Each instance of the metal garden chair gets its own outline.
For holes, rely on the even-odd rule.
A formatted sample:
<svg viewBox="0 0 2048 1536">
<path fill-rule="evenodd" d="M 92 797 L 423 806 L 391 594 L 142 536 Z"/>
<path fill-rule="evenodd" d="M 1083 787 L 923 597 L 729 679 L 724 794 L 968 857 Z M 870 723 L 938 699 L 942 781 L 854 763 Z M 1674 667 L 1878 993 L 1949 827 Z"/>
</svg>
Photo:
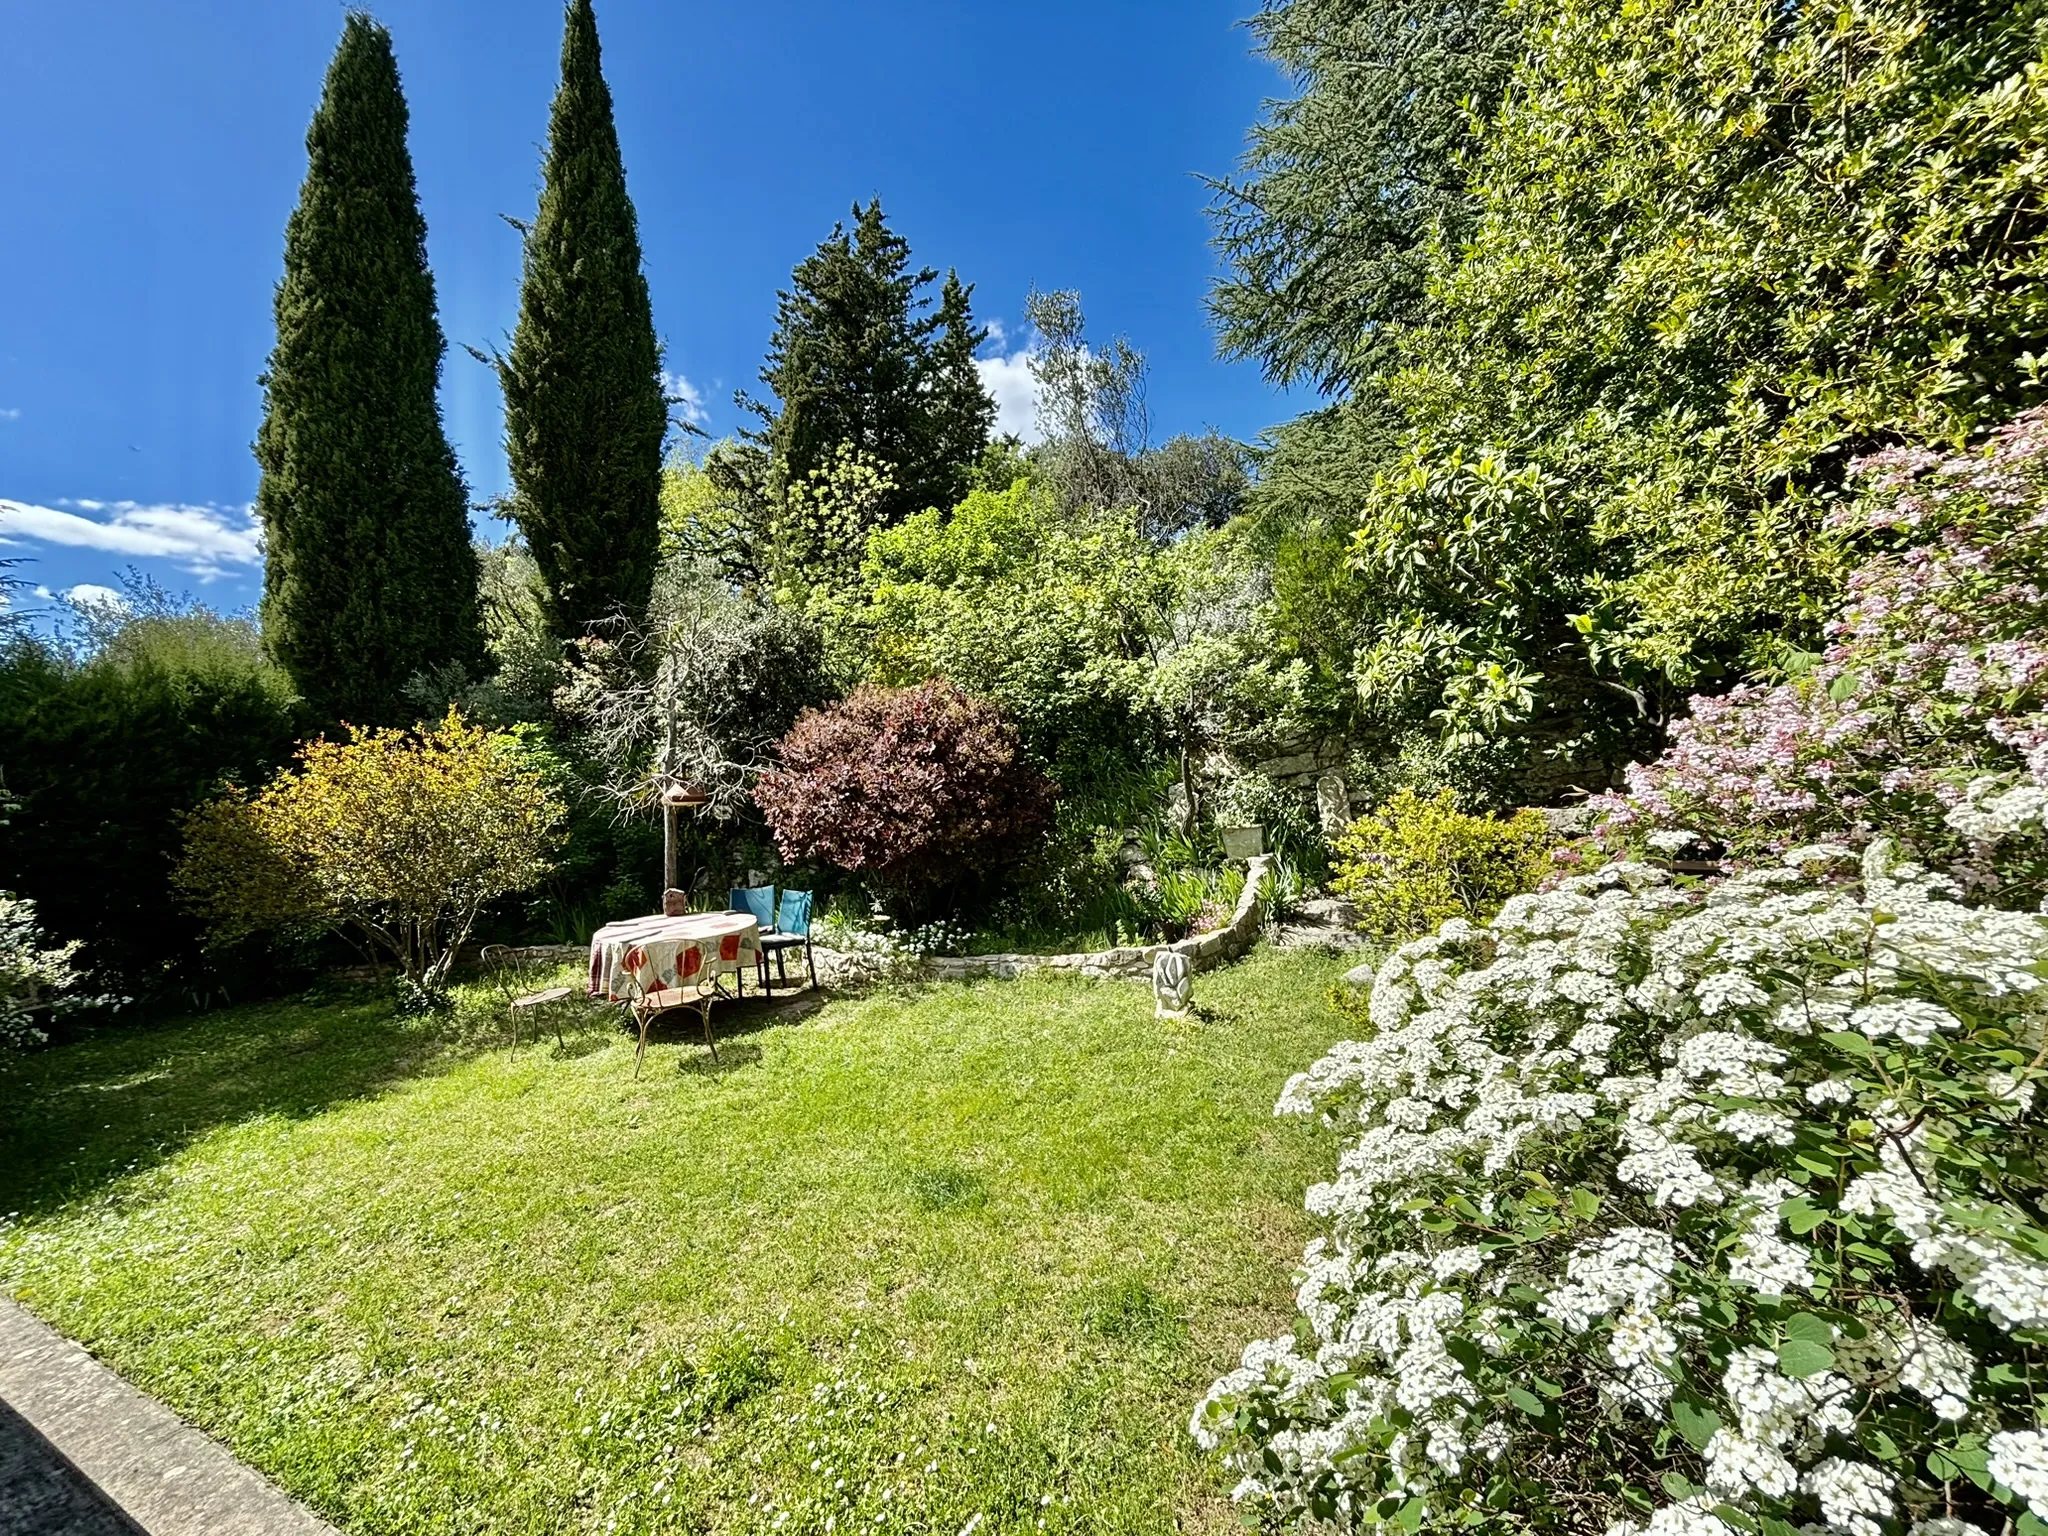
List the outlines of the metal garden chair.
<svg viewBox="0 0 2048 1536">
<path fill-rule="evenodd" d="M 649 1031 L 654 1020 L 665 1013 L 685 1007 L 699 1012 L 706 1043 L 713 1061 L 718 1060 L 709 1007 L 715 995 L 712 979 L 703 971 L 694 982 L 663 988 L 656 981 L 652 986 L 637 973 L 622 968 L 616 985 L 618 998 L 628 1009 L 638 1030 L 634 1076 L 638 1078 L 646 1050 Z"/>
<path fill-rule="evenodd" d="M 575 987 L 559 986 L 536 990 L 521 991 L 531 977 L 528 968 L 522 965 L 512 947 L 494 944 L 484 947 L 479 953 L 479 965 L 499 995 L 510 1017 L 513 1045 L 518 1044 L 522 1016 L 545 1017 L 554 1027 L 559 1047 L 565 1045 L 561 1029 L 561 1011 L 575 995 Z"/>
<path fill-rule="evenodd" d="M 813 896 L 808 892 L 785 889 L 781 893 L 773 930 L 764 930 L 761 940 L 765 988 L 765 968 L 767 956 L 774 955 L 778 981 L 787 986 L 786 956 L 789 951 L 800 946 L 804 950 L 810 985 L 816 989 L 817 979 L 811 935 Z"/>
</svg>

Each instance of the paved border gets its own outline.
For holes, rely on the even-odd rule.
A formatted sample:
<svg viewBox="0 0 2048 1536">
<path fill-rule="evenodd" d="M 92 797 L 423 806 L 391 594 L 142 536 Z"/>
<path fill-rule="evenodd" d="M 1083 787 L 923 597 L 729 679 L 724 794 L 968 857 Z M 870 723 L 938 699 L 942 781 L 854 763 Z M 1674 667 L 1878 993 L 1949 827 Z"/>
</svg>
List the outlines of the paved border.
<svg viewBox="0 0 2048 1536">
<path fill-rule="evenodd" d="M 0 1400 L 0 1536 L 148 1536 L 145 1532 L 27 1421 Z"/>
<path fill-rule="evenodd" d="M 86 1478 L 152 1536 L 339 1536 L 335 1529 L 232 1456 L 225 1448 L 143 1393 L 8 1298 L 0 1296 L 0 1396 Z"/>
</svg>

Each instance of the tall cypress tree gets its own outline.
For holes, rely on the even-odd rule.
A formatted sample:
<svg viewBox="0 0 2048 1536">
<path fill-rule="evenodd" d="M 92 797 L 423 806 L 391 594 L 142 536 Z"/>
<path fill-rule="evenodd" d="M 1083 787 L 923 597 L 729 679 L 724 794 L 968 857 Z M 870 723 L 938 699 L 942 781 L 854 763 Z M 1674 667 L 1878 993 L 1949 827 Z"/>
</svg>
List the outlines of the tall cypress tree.
<svg viewBox="0 0 2048 1536">
<path fill-rule="evenodd" d="M 974 357 L 989 331 L 974 322 L 971 310 L 972 285 L 961 283 L 956 272 L 948 270 L 934 317 L 933 337 L 926 358 L 927 475 L 943 500 L 932 503 L 951 506 L 964 497 L 972 483 L 974 469 L 988 447 L 997 412 L 996 403 L 983 384 Z"/>
<path fill-rule="evenodd" d="M 513 510 L 544 579 L 548 621 L 556 636 L 575 639 L 590 624 L 620 610 L 637 615 L 646 605 L 656 557 L 662 446 L 669 420 L 635 213 L 628 195 L 591 0 L 570 0 L 565 21 L 561 83 L 553 102 L 539 209 L 526 238 L 521 310 L 509 353 L 497 363 L 506 402 L 506 447 L 514 485 Z"/>
<path fill-rule="evenodd" d="M 933 268 L 911 269 L 909 243 L 889 228 L 878 200 L 853 208 L 854 229 L 839 224 L 794 270 L 790 289 L 778 295 L 777 325 L 760 377 L 776 396 L 777 408 L 757 404 L 780 485 L 800 484 L 846 443 L 883 464 L 897 487 L 883 502 L 880 520 L 890 524 L 930 506 L 951 506 L 965 489 L 968 472 L 986 446 L 994 409 L 973 366 L 973 353 L 985 334 L 973 325 L 968 302 L 971 289 L 950 275 L 936 311 L 922 292 L 938 277 Z"/>
<path fill-rule="evenodd" d="M 388 32 L 364 15 L 348 15 L 307 140 L 310 167 L 286 231 L 284 273 L 275 295 L 277 342 L 264 378 L 266 413 L 254 448 L 262 471 L 256 506 L 268 536 L 262 619 L 267 646 L 321 719 L 364 724 L 410 720 L 403 685 L 418 671 L 453 662 L 479 670 L 484 657 L 466 491 L 442 425 L 436 394 L 444 346 L 406 137 L 408 116 Z"/>
</svg>

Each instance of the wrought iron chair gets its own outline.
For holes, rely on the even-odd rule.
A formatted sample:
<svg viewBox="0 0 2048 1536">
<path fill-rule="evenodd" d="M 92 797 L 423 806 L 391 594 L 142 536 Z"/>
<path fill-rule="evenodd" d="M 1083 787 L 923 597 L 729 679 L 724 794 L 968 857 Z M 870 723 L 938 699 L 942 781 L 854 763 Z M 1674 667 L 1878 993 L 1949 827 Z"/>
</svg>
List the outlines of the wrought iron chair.
<svg viewBox="0 0 2048 1536">
<path fill-rule="evenodd" d="M 560 1017 L 561 1009 L 574 997 L 575 989 L 568 985 L 521 992 L 531 975 L 511 947 L 495 943 L 479 951 L 479 965 L 502 999 L 510 1018 L 513 1044 L 518 1044 L 521 1016 L 546 1017 L 554 1027 L 559 1047 L 564 1045 Z"/>
<path fill-rule="evenodd" d="M 718 1061 L 709 1008 L 715 994 L 711 978 L 703 971 L 691 982 L 663 988 L 654 977 L 644 978 L 635 971 L 622 966 L 614 984 L 620 1001 L 628 1008 L 638 1031 L 634 1076 L 639 1077 L 652 1023 L 661 1014 L 688 1007 L 699 1012 L 706 1043 L 713 1061 Z"/>
</svg>

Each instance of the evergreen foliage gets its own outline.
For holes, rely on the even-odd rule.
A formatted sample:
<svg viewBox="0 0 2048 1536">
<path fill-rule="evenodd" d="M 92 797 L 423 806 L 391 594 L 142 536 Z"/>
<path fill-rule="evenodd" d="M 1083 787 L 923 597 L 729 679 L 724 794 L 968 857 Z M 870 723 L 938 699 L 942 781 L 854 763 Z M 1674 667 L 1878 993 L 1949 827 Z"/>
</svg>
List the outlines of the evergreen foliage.
<svg viewBox="0 0 2048 1536">
<path fill-rule="evenodd" d="M 201 974 L 196 927 L 170 905 L 168 884 L 183 815 L 226 781 L 256 784 L 288 758 L 303 723 L 288 678 L 264 657 L 253 626 L 204 611 L 138 605 L 139 611 L 83 660 L 49 644 L 21 641 L 0 652 L 0 785 L 16 804 L 0 811 L 0 887 L 35 901 L 40 919 L 59 939 L 85 941 L 84 957 L 105 987 L 143 997 L 173 988 L 212 989 L 221 977 Z M 239 956 L 236 967 L 245 981 L 263 972 L 254 956 Z"/>
<path fill-rule="evenodd" d="M 987 329 L 974 323 L 971 308 L 972 285 L 963 284 L 955 271 L 949 270 L 942 285 L 927 361 L 927 468 L 940 497 L 932 506 L 952 506 L 973 487 L 975 469 L 988 448 L 996 418 L 996 403 L 982 384 L 974 355 L 988 336 Z"/>
<path fill-rule="evenodd" d="M 971 320 L 971 288 L 949 272 L 935 310 L 923 292 L 939 276 L 933 268 L 912 269 L 909 242 L 889 228 L 878 199 L 854 208 L 851 232 L 841 223 L 793 272 L 791 287 L 778 295 L 777 325 L 760 376 L 777 405 L 747 402 L 761 417 L 776 488 L 803 485 L 830 468 L 846 444 L 894 483 L 878 511 L 878 526 L 890 526 L 927 507 L 950 507 L 965 493 L 989 440 L 995 412 L 974 368 L 974 353 L 987 334 Z"/>
<path fill-rule="evenodd" d="M 1357 186 L 1310 152 L 1311 130 L 1354 109 L 1338 55 L 1299 54 L 1307 92 L 1260 130 L 1265 182 L 1218 231 L 1237 272 L 1219 300 L 1227 347 L 1264 359 L 1276 377 L 1315 377 L 1353 393 L 1283 432 L 1253 502 L 1287 539 L 1326 548 L 1333 518 L 1357 529 L 1346 577 L 1277 582 L 1339 625 L 1322 658 L 1348 653 L 1359 718 L 1390 737 L 1431 729 L 1463 748 L 1515 747 L 1535 793 L 1603 779 L 1652 745 L 1687 693 L 1796 668 L 1811 649 L 1856 552 L 1826 525 L 1852 456 L 1891 441 L 1957 441 L 2037 398 L 2036 353 L 2048 325 L 2039 283 L 2048 102 L 2038 64 L 2043 7 L 1893 0 L 1841 14 L 1737 0 L 1620 9 L 1570 0 L 1524 19 L 1526 47 L 1494 98 L 1477 97 L 1458 163 L 1470 214 L 1417 227 L 1428 276 L 1415 304 L 1366 312 L 1355 296 L 1391 293 L 1369 243 L 1346 246 Z M 1314 38 L 1324 5 L 1294 0 L 1261 23 L 1272 38 Z M 1378 102 L 1361 122 L 1396 138 L 1413 125 L 1422 95 Z M 1254 256 L 1294 250 L 1303 265 L 1258 269 Z"/>
<path fill-rule="evenodd" d="M 834 613 L 837 649 L 858 657 L 846 669 L 888 686 L 945 678 L 1000 707 L 1030 751 L 1069 792 L 1116 779 L 1155 746 L 1140 705 L 1148 618 L 1164 599 L 1162 572 L 1128 515 L 1103 516 L 1085 526 L 1073 522 L 1022 478 L 1001 492 L 974 491 L 947 514 L 928 510 L 869 540 L 862 580 L 865 602 Z"/>
<path fill-rule="evenodd" d="M 1390 362 L 1393 340 L 1422 310 L 1432 236 L 1454 250 L 1473 222 L 1466 166 L 1476 116 L 1497 98 L 1520 47 L 1519 28 L 1503 0 L 1270 0 L 1251 24 L 1261 52 L 1301 88 L 1294 99 L 1277 103 L 1253 129 L 1242 180 L 1213 182 L 1217 245 L 1230 269 L 1211 297 L 1225 355 L 1258 361 L 1275 383 L 1311 382 L 1327 393 L 1355 393 Z"/>
<path fill-rule="evenodd" d="M 408 718 L 403 685 L 417 671 L 441 664 L 480 665 L 483 650 L 464 488 L 435 398 L 444 346 L 406 139 L 408 119 L 389 34 L 363 14 L 348 16 L 307 139 L 309 170 L 286 231 L 284 273 L 275 298 L 277 342 L 263 381 L 267 411 L 254 449 L 262 471 L 256 506 L 268 536 L 263 615 L 266 642 L 318 718 L 373 723 Z"/>
<path fill-rule="evenodd" d="M 544 578 L 547 619 L 554 636 L 570 640 L 614 613 L 640 614 L 647 601 L 656 557 L 662 448 L 669 418 L 635 214 L 629 199 L 591 0 L 571 0 L 565 20 L 560 86 L 553 102 L 539 209 L 526 235 L 520 317 L 508 353 L 496 360 L 506 403 L 506 448 L 515 489 L 511 507 Z"/>
</svg>

